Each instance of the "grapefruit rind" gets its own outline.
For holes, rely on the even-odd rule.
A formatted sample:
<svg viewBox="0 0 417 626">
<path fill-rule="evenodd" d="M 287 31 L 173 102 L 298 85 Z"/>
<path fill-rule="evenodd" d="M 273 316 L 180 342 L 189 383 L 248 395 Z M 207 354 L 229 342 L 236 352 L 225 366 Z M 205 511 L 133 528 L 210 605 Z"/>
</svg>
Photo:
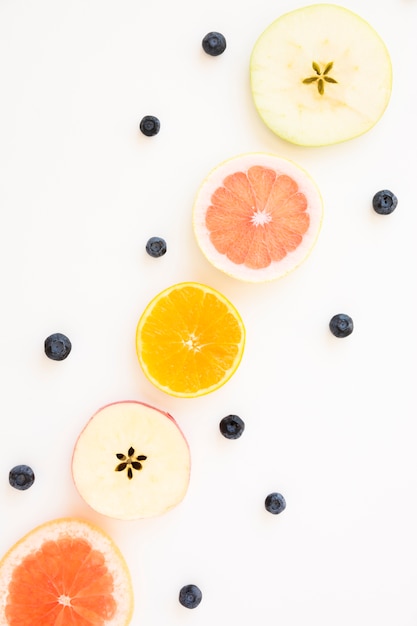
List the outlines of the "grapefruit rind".
<svg viewBox="0 0 417 626">
<path fill-rule="evenodd" d="M 86 503 L 94 510 L 105 516 L 117 519 L 132 520 L 158 516 L 177 506 L 185 497 L 189 482 L 191 463 L 189 447 L 185 437 L 174 418 L 169 414 L 144 403 L 133 401 L 123 401 L 112 403 L 101 408 L 90 419 L 79 436 L 74 449 L 72 461 L 72 473 L 77 490 Z M 146 452 L 147 458 L 141 471 L 136 473 L 132 480 L 126 480 L 125 476 L 114 470 L 117 463 L 116 452 L 127 452 L 131 445 L 139 453 Z"/>
<path fill-rule="evenodd" d="M 202 253 L 212 265 L 226 274 L 241 281 L 254 283 L 271 281 L 283 277 L 292 271 L 305 261 L 316 244 L 321 228 L 323 217 L 323 204 L 320 192 L 316 184 L 308 173 L 293 161 L 269 153 L 247 153 L 229 159 L 221 163 L 210 172 L 199 188 L 193 205 L 193 227 L 196 240 Z M 293 252 L 289 252 L 281 261 L 272 262 L 268 267 L 260 269 L 254 269 L 232 262 L 226 255 L 219 252 L 210 240 L 210 232 L 206 225 L 206 215 L 213 193 L 221 187 L 226 176 L 239 172 L 245 172 L 252 166 L 259 166 L 274 170 L 278 174 L 284 174 L 289 176 L 296 182 L 299 192 L 303 193 L 308 199 L 307 213 L 310 219 L 310 224 L 308 230 L 303 237 L 302 243 Z"/>
<path fill-rule="evenodd" d="M 239 313 L 232 303 L 222 294 L 209 286 L 194 282 L 185 282 L 172 285 L 155 296 L 146 307 L 141 316 L 138 323 L 136 333 L 136 347 L 138 359 L 143 372 L 150 382 L 160 390 L 169 395 L 182 398 L 194 398 L 206 395 L 220 388 L 231 378 L 238 368 L 243 356 L 245 344 L 245 326 Z M 240 341 L 236 344 L 237 350 L 234 360 L 230 367 L 224 372 L 223 376 L 212 385 L 199 387 L 186 391 L 172 388 L 172 386 L 162 384 L 158 377 L 152 374 L 143 350 L 141 337 L 154 308 L 160 303 L 162 299 L 168 298 L 170 294 L 176 290 L 179 290 L 191 287 L 197 289 L 204 293 L 213 295 L 222 303 L 234 320 L 240 332 Z"/>
<path fill-rule="evenodd" d="M 256 110 L 263 121 L 276 135 L 293 144 L 304 146 L 322 146 L 335 144 L 359 137 L 373 128 L 383 115 L 389 103 L 392 87 L 392 66 L 389 52 L 382 38 L 368 22 L 356 13 L 338 5 L 322 3 L 298 8 L 282 15 L 270 24 L 259 36 L 253 47 L 250 60 L 250 80 L 252 94 Z M 324 98 L 313 85 L 302 85 L 302 78 L 313 74 L 312 61 L 333 62 L 332 72 L 337 82 L 326 86 Z"/>
<path fill-rule="evenodd" d="M 25 558 L 35 553 L 48 541 L 56 541 L 69 538 L 86 540 L 94 550 L 98 550 L 102 554 L 106 568 L 113 578 L 113 596 L 116 601 L 116 611 L 112 618 L 102 622 L 103 626 L 128 626 L 131 621 L 134 605 L 132 583 L 128 567 L 119 549 L 109 536 L 96 526 L 84 520 L 73 518 L 60 518 L 45 523 L 31 530 L 9 549 L 0 561 L 0 625 L 11 626 L 5 612 L 8 601 L 9 585 L 16 567 L 20 565 Z M 39 626 L 32 621 L 26 623 L 35 626 Z M 23 621 L 18 624 L 27 624 Z"/>
</svg>

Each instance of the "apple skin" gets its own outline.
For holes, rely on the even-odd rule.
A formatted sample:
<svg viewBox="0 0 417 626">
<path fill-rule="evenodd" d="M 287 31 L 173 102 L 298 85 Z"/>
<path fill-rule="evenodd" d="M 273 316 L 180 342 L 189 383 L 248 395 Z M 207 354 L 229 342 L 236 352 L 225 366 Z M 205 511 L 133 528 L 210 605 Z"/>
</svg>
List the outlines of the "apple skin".
<svg viewBox="0 0 417 626">
<path fill-rule="evenodd" d="M 147 403 L 135 400 L 125 400 L 121 401 L 117 401 L 104 405 L 92 415 L 80 433 L 74 445 L 71 464 L 73 481 L 79 494 L 91 509 L 104 515 L 116 519 L 127 520 L 131 520 L 157 516 L 166 512 L 180 503 L 186 494 L 190 478 L 191 466 L 190 448 L 185 436 L 174 417 L 169 413 Z M 131 503 L 133 507 L 131 511 L 127 510 L 121 511 L 112 506 L 107 507 L 97 506 L 97 503 L 83 487 L 80 483 L 80 472 L 77 471 L 78 455 L 80 444 L 88 431 L 93 425 L 95 420 L 106 411 L 115 409 L 122 411 L 131 407 L 135 410 L 144 409 L 153 413 L 157 416 L 164 416 L 175 429 L 177 443 L 179 443 L 185 460 L 186 468 L 182 475 L 183 487 L 182 493 L 177 497 L 176 501 L 162 503 L 155 510 L 155 506 L 151 511 L 146 511 L 134 506 L 138 499 L 137 495 L 132 493 L 126 499 L 126 503 Z M 134 479 L 130 483 L 135 484 Z"/>
</svg>

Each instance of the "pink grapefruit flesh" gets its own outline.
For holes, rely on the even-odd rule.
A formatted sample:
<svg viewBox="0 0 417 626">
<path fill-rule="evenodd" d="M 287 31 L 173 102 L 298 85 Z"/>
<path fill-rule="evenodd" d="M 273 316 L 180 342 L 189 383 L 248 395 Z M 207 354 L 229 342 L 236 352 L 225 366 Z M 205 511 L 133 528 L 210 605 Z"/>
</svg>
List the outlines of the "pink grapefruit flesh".
<svg viewBox="0 0 417 626">
<path fill-rule="evenodd" d="M 0 562 L 0 624 L 10 626 L 126 626 L 130 623 L 133 609 L 133 595 L 131 581 L 126 563 L 112 540 L 98 527 L 79 519 L 64 518 L 48 522 L 34 529 L 17 542 L 6 554 Z"/>
<path fill-rule="evenodd" d="M 236 278 L 251 282 L 259 282 L 281 277 L 299 265 L 308 255 L 316 241 L 322 221 L 322 201 L 318 188 L 306 172 L 291 161 L 270 154 L 246 154 L 224 162 L 212 171 L 202 185 L 195 200 L 193 222 L 196 239 L 202 251 L 210 262 L 219 269 Z"/>
</svg>

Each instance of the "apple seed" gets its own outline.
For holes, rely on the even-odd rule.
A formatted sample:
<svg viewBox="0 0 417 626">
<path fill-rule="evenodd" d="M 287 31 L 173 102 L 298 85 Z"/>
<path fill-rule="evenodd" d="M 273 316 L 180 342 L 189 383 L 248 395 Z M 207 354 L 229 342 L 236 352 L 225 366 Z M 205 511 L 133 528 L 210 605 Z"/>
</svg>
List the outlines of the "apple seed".
<svg viewBox="0 0 417 626">
<path fill-rule="evenodd" d="M 116 466 L 115 471 L 121 472 L 127 469 L 127 476 L 130 481 L 133 477 L 132 468 L 136 470 L 141 470 L 143 466 L 141 462 L 147 459 L 147 456 L 141 455 L 134 457 L 135 451 L 133 447 L 130 447 L 126 456 L 122 453 L 116 453 L 116 458 L 122 462 Z"/>
<path fill-rule="evenodd" d="M 330 62 L 325 65 L 323 70 L 321 70 L 320 65 L 313 61 L 312 63 L 312 67 L 316 74 L 312 76 L 308 77 L 303 80 L 303 84 L 310 84 L 314 82 L 317 82 L 318 91 L 320 95 L 324 95 L 324 82 L 333 83 L 337 83 L 337 81 L 328 75 L 328 74 L 333 67 L 333 62 Z"/>
</svg>

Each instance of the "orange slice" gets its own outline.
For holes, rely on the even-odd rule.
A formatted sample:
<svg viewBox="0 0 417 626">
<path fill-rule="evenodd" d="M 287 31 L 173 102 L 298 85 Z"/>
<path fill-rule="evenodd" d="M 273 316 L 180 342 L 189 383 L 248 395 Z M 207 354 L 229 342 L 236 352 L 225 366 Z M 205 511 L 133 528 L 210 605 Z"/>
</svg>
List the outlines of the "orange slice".
<svg viewBox="0 0 417 626">
<path fill-rule="evenodd" d="M 215 267 L 236 278 L 251 282 L 259 282 L 281 277 L 297 266 L 306 258 L 316 242 L 322 221 L 322 201 L 318 188 L 306 172 L 288 160 L 270 154 L 254 153 L 242 155 L 223 163 L 212 171 L 202 185 L 195 200 L 193 214 L 193 223 L 196 239 L 203 253 Z"/>
<path fill-rule="evenodd" d="M 152 383 L 161 390 L 174 396 L 185 397 L 197 397 L 211 392 L 222 386 L 235 372 L 242 358 L 245 340 L 245 329 L 239 314 L 227 298 L 212 288 L 198 283 L 184 282 L 170 287 L 159 294 L 148 304 L 137 325 L 136 342 L 138 359 L 145 374 Z"/>
<path fill-rule="evenodd" d="M 109 537 L 95 526 L 81 520 L 66 518 L 45 523 L 28 533 L 9 550 L 0 562 L 0 624 L 11 626 L 127 626 L 131 619 L 133 608 L 133 596 L 130 576 L 125 562 L 118 549 Z"/>
</svg>

